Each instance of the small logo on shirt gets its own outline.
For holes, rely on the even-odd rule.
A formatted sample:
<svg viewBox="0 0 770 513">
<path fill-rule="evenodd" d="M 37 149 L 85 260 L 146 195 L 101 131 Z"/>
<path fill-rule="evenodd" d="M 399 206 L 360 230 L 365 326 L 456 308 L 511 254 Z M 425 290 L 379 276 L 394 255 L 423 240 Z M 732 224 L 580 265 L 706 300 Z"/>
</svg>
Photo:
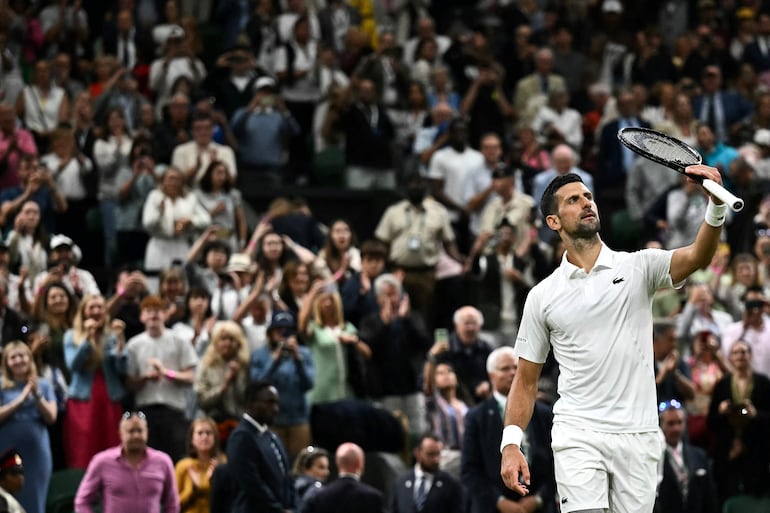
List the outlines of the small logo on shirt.
<svg viewBox="0 0 770 513">
<path fill-rule="evenodd" d="M 564 504 L 566 504 L 568 502 L 568 498 L 565 497 L 561 499 L 561 503 Z"/>
<path fill-rule="evenodd" d="M 616 284 L 620 283 L 624 281 L 624 278 L 622 277 L 617 277 L 619 278 L 615 278 L 612 280 L 612 284 Z"/>
</svg>

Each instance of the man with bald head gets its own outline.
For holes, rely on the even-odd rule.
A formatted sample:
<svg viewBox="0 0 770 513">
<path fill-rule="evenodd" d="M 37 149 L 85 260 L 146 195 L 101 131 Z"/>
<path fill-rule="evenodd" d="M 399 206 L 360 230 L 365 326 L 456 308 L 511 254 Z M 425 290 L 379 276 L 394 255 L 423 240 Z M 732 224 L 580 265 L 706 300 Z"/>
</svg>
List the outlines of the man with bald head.
<svg viewBox="0 0 770 513">
<path fill-rule="evenodd" d="M 379 513 L 384 511 L 384 500 L 383 495 L 380 491 L 369 485 L 361 482 L 361 476 L 364 470 L 365 456 L 362 448 L 355 444 L 347 442 L 339 446 L 336 452 L 335 459 L 339 474 L 337 479 L 323 488 L 306 502 L 302 513 L 356 513 L 360 512 Z"/>
<path fill-rule="evenodd" d="M 179 513 L 179 500 L 175 478 L 173 463 L 168 455 L 147 446 L 148 430 L 146 418 L 142 412 L 126 412 L 122 418 L 119 428 L 121 442 L 119 446 L 103 451 L 94 456 L 78 489 L 75 500 L 75 510 L 79 513 L 90 513 L 98 509 L 105 513 L 120 513 L 132 511 L 141 511 L 147 513 Z"/>
<path fill-rule="evenodd" d="M 37 150 L 32 133 L 18 125 L 14 107 L 9 104 L 0 104 L 0 190 L 20 185 L 18 170 L 22 156 L 36 154 Z"/>
</svg>

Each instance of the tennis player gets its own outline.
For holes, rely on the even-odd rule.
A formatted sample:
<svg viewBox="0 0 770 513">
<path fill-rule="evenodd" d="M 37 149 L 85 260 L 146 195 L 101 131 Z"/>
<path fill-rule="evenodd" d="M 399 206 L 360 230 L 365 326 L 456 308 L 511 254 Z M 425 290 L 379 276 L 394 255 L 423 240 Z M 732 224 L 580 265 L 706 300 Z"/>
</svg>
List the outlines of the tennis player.
<svg viewBox="0 0 770 513">
<path fill-rule="evenodd" d="M 599 238 L 600 220 L 594 198 L 578 175 L 568 174 L 553 179 L 542 196 L 541 209 L 548 227 L 558 233 L 566 249 L 561 265 L 547 278 L 533 288 L 527 298 L 515 347 L 520 365 L 508 397 L 501 447 L 501 475 L 507 486 L 525 496 L 531 473 L 520 447 L 523 432 L 530 420 L 536 398 L 538 379 L 550 348 L 561 368 L 558 383 L 559 398 L 554 407 L 552 442 L 558 495 L 562 512 L 602 513 L 652 513 L 657 483 L 657 465 L 664 449 L 659 435 L 653 353 L 651 304 L 655 290 L 661 287 L 681 287 L 686 277 L 710 262 L 718 243 L 727 208 L 719 199 L 711 198 L 702 225 L 693 244 L 672 251 L 647 249 L 631 253 L 613 251 Z M 722 183 L 718 170 L 704 165 L 689 166 L 685 172 Z"/>
</svg>

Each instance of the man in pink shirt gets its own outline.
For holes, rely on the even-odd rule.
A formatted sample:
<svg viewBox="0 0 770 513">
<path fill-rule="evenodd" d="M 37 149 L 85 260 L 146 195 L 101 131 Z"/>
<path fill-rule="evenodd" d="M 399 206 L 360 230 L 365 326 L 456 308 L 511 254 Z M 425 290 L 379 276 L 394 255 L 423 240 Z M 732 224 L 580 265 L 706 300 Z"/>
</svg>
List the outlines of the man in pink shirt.
<svg viewBox="0 0 770 513">
<path fill-rule="evenodd" d="M 37 154 L 37 149 L 32 134 L 25 129 L 17 127 L 17 121 L 13 106 L 5 104 L 0 104 L 0 190 L 10 187 L 19 185 L 20 181 L 18 174 L 19 163 L 23 154 Z"/>
<path fill-rule="evenodd" d="M 79 486 L 75 500 L 75 513 L 91 513 L 95 511 L 95 506 L 100 503 L 102 513 L 124 513 L 131 512 L 154 513 L 179 513 L 179 500 L 172 461 L 168 455 L 147 446 L 148 431 L 145 415 L 140 412 L 126 412 L 119 426 L 121 445 L 102 451 L 93 457 Z"/>
</svg>

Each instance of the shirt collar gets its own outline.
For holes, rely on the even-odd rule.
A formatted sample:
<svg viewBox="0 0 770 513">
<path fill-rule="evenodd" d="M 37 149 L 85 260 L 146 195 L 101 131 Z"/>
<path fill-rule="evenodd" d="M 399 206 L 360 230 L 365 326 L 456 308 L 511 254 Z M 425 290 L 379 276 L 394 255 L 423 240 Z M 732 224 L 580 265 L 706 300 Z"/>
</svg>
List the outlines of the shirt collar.
<svg viewBox="0 0 770 513">
<path fill-rule="evenodd" d="M 496 401 L 500 407 L 504 410 L 507 402 L 507 397 L 502 394 L 496 390 L 493 390 L 493 396 Z"/>
<path fill-rule="evenodd" d="M 338 478 L 345 478 L 345 477 L 353 479 L 357 481 L 360 481 L 360 477 L 358 474 L 346 472 L 341 472 L 338 474 Z"/>
<path fill-rule="evenodd" d="M 414 465 L 415 480 L 416 482 L 421 479 L 425 479 L 429 482 L 433 479 L 433 474 L 426 472 L 422 470 L 419 463 Z"/>
<path fill-rule="evenodd" d="M 243 413 L 243 418 L 257 429 L 260 433 L 260 434 L 264 433 L 268 430 L 267 426 L 258 422 L 252 417 L 248 414 L 247 413 Z"/>
<path fill-rule="evenodd" d="M 592 270 L 603 268 L 612 268 L 614 263 L 614 252 L 602 242 L 602 247 Z M 565 276 L 569 279 L 575 278 L 580 273 L 585 274 L 582 268 L 580 268 L 568 261 L 567 256 L 567 251 L 565 251 L 562 257 L 561 267 Z"/>
</svg>

